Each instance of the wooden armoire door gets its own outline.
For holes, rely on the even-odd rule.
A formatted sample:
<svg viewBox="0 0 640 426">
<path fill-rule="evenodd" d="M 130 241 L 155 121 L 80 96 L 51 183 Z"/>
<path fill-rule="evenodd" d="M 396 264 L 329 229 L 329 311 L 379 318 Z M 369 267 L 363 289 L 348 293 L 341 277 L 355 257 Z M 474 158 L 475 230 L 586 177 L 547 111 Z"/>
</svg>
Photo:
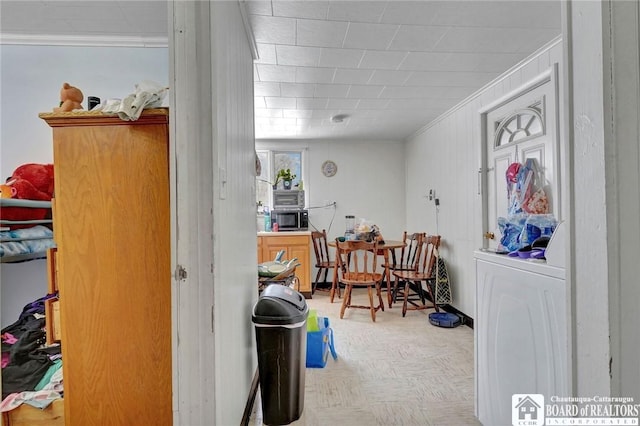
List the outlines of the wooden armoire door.
<svg viewBox="0 0 640 426">
<path fill-rule="evenodd" d="M 137 121 L 130 122 L 93 113 L 40 114 L 53 129 L 55 185 L 54 206 L 54 236 L 58 249 L 58 264 L 64 373 L 65 424 L 69 426 L 109 425 L 172 425 L 170 224 L 168 146 L 168 110 L 146 110 Z"/>
</svg>

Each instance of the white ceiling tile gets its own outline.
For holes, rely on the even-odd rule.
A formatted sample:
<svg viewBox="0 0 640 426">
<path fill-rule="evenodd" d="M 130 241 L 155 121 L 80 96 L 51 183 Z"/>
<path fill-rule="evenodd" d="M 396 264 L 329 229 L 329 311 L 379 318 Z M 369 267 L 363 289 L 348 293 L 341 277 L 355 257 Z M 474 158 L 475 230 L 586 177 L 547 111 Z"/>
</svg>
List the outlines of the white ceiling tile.
<svg viewBox="0 0 640 426">
<path fill-rule="evenodd" d="M 384 109 L 388 107 L 389 101 L 388 99 L 361 99 L 358 104 L 358 110 L 375 110 Z"/>
<path fill-rule="evenodd" d="M 389 86 L 385 86 L 383 90 L 380 95 L 381 98 L 396 99 L 408 99 L 415 98 L 436 97 L 433 95 L 434 87 L 411 87 Z"/>
<path fill-rule="evenodd" d="M 296 98 L 305 97 L 313 97 L 315 90 L 315 84 L 289 83 L 281 83 L 281 95 L 285 97 L 298 97 Z"/>
<path fill-rule="evenodd" d="M 342 99 L 330 98 L 327 105 L 327 109 L 354 109 L 358 107 L 359 99 Z"/>
<path fill-rule="evenodd" d="M 449 0 L 447 1 L 390 1 L 381 19 L 381 23 L 397 24 L 420 25 L 429 25 L 437 15 L 439 10 L 443 7 L 450 7 L 451 0 Z"/>
<path fill-rule="evenodd" d="M 365 52 L 364 56 L 360 64 L 359 68 L 368 69 L 397 69 L 407 55 L 405 52 L 383 51 L 375 51 L 371 50 Z"/>
<path fill-rule="evenodd" d="M 411 71 L 384 70 L 376 70 L 368 83 L 374 85 L 403 85 L 407 79 L 412 73 Z"/>
<path fill-rule="evenodd" d="M 297 98 L 297 109 L 325 109 L 327 104 L 328 99 L 324 98 Z"/>
<path fill-rule="evenodd" d="M 264 15 L 271 16 L 272 14 L 271 1 L 261 0 L 244 0 L 242 1 L 246 6 L 246 10 L 247 14 Z"/>
<path fill-rule="evenodd" d="M 454 27 L 449 29 L 446 33 L 439 41 L 433 50 L 444 52 L 459 52 L 492 53 L 496 52 L 509 53 L 518 52 L 520 48 L 537 30 L 525 29 L 504 29 L 490 28 L 468 27 Z"/>
<path fill-rule="evenodd" d="M 439 9 L 435 18 L 431 24 L 446 25 L 507 28 L 560 28 L 560 0 L 534 1 L 453 1 L 451 7 L 443 7 Z M 522 15 L 526 9 L 526 15 Z"/>
<path fill-rule="evenodd" d="M 357 68 L 364 54 L 364 50 L 354 49 L 322 48 L 319 62 L 319 66 L 324 67 L 356 68 Z"/>
<path fill-rule="evenodd" d="M 524 53 L 528 55 L 532 52 L 537 50 L 547 43 L 551 40 L 561 35 L 561 31 L 558 29 L 538 29 L 540 30 L 535 30 L 531 37 L 524 41 L 519 48 L 518 53 Z"/>
<path fill-rule="evenodd" d="M 300 83 L 331 83 L 333 79 L 334 72 L 334 68 L 319 68 L 301 67 L 296 68 L 295 82 Z"/>
<path fill-rule="evenodd" d="M 316 84 L 315 87 L 314 97 L 321 98 L 342 98 L 346 97 L 350 85 L 326 84 Z"/>
<path fill-rule="evenodd" d="M 433 27 L 410 25 L 402 25 L 389 46 L 389 50 L 414 51 L 429 51 L 434 47 L 447 31 L 447 27 Z"/>
<path fill-rule="evenodd" d="M 275 50 L 276 45 L 272 44 L 256 43 L 259 58 L 253 63 L 268 64 L 277 64 L 276 53 L 276 48 Z"/>
<path fill-rule="evenodd" d="M 268 108 L 280 108 L 285 109 L 283 108 L 290 109 L 296 107 L 296 98 L 272 97 L 265 97 L 265 101 Z"/>
<path fill-rule="evenodd" d="M 283 111 L 283 117 L 286 118 L 310 118 L 313 110 L 293 109 L 286 109 L 284 110 Z"/>
<path fill-rule="evenodd" d="M 475 70 L 477 60 L 481 55 L 462 53 L 449 53 L 439 52 L 435 53 L 427 52 L 410 52 L 399 68 L 404 70 L 427 71 L 451 71 L 466 72 Z"/>
<path fill-rule="evenodd" d="M 446 72 L 414 71 L 406 82 L 406 86 L 463 86 L 480 87 L 487 83 L 498 75 L 494 72 Z"/>
<path fill-rule="evenodd" d="M 369 80 L 374 71 L 375 70 L 351 69 L 347 69 L 337 68 L 334 78 L 333 83 L 346 84 L 366 84 Z"/>
<path fill-rule="evenodd" d="M 249 19 L 253 30 L 254 37 L 257 43 L 295 44 L 296 36 L 296 20 L 292 18 L 288 18 L 272 17 L 256 15 L 250 15 Z"/>
<path fill-rule="evenodd" d="M 256 123 L 262 125 L 272 126 L 276 127 L 283 126 L 296 126 L 296 118 L 271 118 L 265 117 L 256 119 Z"/>
<path fill-rule="evenodd" d="M 384 11 L 387 6 L 387 2 L 379 1 L 349 1 L 339 0 L 329 2 L 328 18 L 329 20 L 358 22 L 379 23 Z"/>
<path fill-rule="evenodd" d="M 437 100 L 431 99 L 391 99 L 388 105 L 388 109 L 393 110 L 397 109 L 400 110 L 412 110 L 433 109 L 443 112 L 452 107 L 456 102 L 452 100 L 441 99 Z"/>
<path fill-rule="evenodd" d="M 342 22 L 334 22 L 314 20 L 297 19 L 296 44 L 300 46 L 333 47 L 342 47 L 343 42 L 347 29 L 348 23 Z"/>
<path fill-rule="evenodd" d="M 476 71 L 485 72 L 501 72 L 505 71 L 524 59 L 527 55 L 523 53 L 515 54 L 506 54 L 493 53 L 489 54 L 486 54 L 477 59 L 477 65 L 475 69 Z"/>
<path fill-rule="evenodd" d="M 378 49 L 382 48 L 386 49 L 390 44 L 399 27 L 398 25 L 359 23 L 351 22 L 348 28 L 343 47 L 347 48 L 366 49 Z"/>
<path fill-rule="evenodd" d="M 283 110 L 281 109 L 276 109 L 272 108 L 268 109 L 260 108 L 256 108 L 254 111 L 254 117 L 259 118 L 282 118 L 283 116 Z"/>
<path fill-rule="evenodd" d="M 381 98 L 398 99 L 424 98 L 437 99 L 459 99 L 464 98 L 472 93 L 476 89 L 467 87 L 455 87 L 439 86 L 435 87 L 431 86 L 411 87 L 386 86 L 380 96 Z"/>
<path fill-rule="evenodd" d="M 383 89 L 383 86 L 356 85 L 351 85 L 347 97 L 350 98 L 378 98 Z"/>
<path fill-rule="evenodd" d="M 312 118 L 315 119 L 330 120 L 331 116 L 336 115 L 332 112 L 325 109 L 323 110 L 314 110 L 312 113 Z"/>
<path fill-rule="evenodd" d="M 257 64 L 256 66 L 258 73 L 259 81 L 286 82 L 295 82 L 296 67 L 273 65 L 267 65 Z"/>
<path fill-rule="evenodd" d="M 254 96 L 267 96 L 276 97 L 281 95 L 280 83 L 276 82 L 254 82 Z"/>
<path fill-rule="evenodd" d="M 311 19 L 327 19 L 327 10 L 329 6 L 327 1 L 307 1 L 303 2 L 297 1 L 285 1 L 280 0 L 272 2 L 274 16 L 278 16 Z"/>
<path fill-rule="evenodd" d="M 318 66 L 321 49 L 314 47 L 286 46 L 288 45 L 277 45 L 276 48 L 277 63 L 280 65 L 303 66 Z"/>
<path fill-rule="evenodd" d="M 321 1 L 241 0 L 249 14 L 249 21 L 256 39 L 259 58 L 255 61 L 254 78 L 255 136 L 284 139 L 309 138 L 345 138 L 379 140 L 402 140 L 484 85 L 528 55 L 560 34 L 560 0 L 533 1 L 433 0 L 413 1 L 391 0 Z M 169 38 L 166 1 L 19 1 L 1 0 L 0 27 L 3 33 L 38 35 L 45 37 L 117 36 L 134 40 Z M 343 125 L 331 124 L 330 117 L 341 111 L 350 115 Z M 343 47 L 362 46 L 356 49 Z"/>
</svg>

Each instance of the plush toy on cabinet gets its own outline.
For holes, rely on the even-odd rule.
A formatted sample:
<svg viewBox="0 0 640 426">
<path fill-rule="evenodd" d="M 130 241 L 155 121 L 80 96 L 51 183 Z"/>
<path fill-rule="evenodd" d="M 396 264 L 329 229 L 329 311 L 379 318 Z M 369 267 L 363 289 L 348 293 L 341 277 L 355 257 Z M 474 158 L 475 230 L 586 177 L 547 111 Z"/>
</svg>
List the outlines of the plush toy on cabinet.
<svg viewBox="0 0 640 426">
<path fill-rule="evenodd" d="M 60 94 L 60 106 L 53 109 L 54 112 L 68 112 L 79 109 L 83 109 L 82 104 L 84 97 L 82 91 L 76 87 L 70 85 L 69 83 L 65 82 L 62 87 Z"/>
</svg>

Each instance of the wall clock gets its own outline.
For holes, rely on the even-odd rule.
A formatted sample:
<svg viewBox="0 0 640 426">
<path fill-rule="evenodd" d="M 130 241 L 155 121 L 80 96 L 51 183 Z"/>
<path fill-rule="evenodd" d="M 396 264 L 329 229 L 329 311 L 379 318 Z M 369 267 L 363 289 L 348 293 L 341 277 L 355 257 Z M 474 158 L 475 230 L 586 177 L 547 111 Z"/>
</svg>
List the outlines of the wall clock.
<svg viewBox="0 0 640 426">
<path fill-rule="evenodd" d="M 321 169 L 322 167 L 322 172 L 326 177 L 330 177 L 334 176 L 337 172 L 337 166 L 334 161 L 328 160 L 322 164 Z"/>
</svg>

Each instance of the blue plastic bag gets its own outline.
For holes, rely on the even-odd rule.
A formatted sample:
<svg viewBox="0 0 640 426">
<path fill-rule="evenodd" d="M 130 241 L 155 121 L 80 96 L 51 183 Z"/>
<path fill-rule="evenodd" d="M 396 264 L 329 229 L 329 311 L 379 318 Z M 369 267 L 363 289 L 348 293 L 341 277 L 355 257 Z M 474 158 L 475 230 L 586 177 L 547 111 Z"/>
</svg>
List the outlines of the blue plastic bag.
<svg viewBox="0 0 640 426">
<path fill-rule="evenodd" d="M 335 361 L 337 358 L 337 354 L 335 348 L 333 331 L 329 324 L 329 318 L 325 317 L 317 317 L 318 321 L 319 329 L 318 331 L 307 331 L 307 342 L 306 365 L 307 368 L 324 368 L 327 362 L 329 353 L 330 352 Z"/>
<path fill-rule="evenodd" d="M 505 217 L 498 217 L 498 226 L 502 236 L 500 243 L 503 248 L 509 251 L 515 251 L 532 243 L 538 238 L 542 236 L 551 236 L 557 225 L 557 221 L 552 214 L 531 214 L 522 213 Z"/>
</svg>

